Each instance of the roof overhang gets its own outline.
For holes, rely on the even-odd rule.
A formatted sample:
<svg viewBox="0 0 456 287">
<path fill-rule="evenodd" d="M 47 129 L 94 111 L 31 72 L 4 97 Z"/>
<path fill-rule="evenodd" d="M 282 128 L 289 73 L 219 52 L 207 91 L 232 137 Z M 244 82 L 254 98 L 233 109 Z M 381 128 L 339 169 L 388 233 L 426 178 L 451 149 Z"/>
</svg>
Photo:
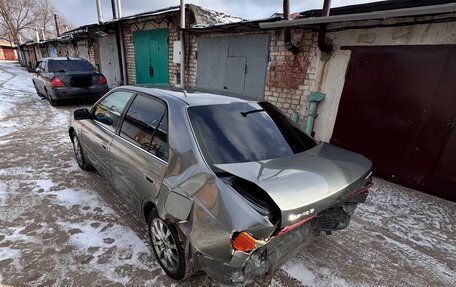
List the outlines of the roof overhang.
<svg viewBox="0 0 456 287">
<path fill-rule="evenodd" d="M 409 8 L 398 9 L 352 14 L 328 16 L 324 17 L 317 17 L 305 18 L 290 20 L 285 20 L 274 22 L 264 23 L 260 23 L 260 28 L 265 29 L 281 28 L 285 27 L 302 26 L 333 23 L 346 22 L 369 20 L 392 18 L 403 17 L 420 16 L 438 14 L 456 13 L 456 3 L 448 3 L 448 4 L 425 6 Z"/>
</svg>

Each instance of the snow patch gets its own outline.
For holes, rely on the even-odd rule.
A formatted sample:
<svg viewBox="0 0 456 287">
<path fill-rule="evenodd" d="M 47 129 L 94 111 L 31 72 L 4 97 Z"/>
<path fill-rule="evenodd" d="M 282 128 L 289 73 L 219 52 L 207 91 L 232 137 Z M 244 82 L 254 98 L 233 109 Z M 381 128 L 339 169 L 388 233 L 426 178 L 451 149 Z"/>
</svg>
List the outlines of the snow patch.
<svg viewBox="0 0 456 287">
<path fill-rule="evenodd" d="M 348 283 L 343 279 L 336 275 L 334 271 L 332 271 L 328 268 L 325 267 L 313 266 L 317 268 L 314 270 L 309 269 L 304 263 L 295 260 L 291 260 L 286 264 L 281 269 L 297 280 L 305 286 L 326 286 L 343 287 L 360 286 L 351 284 L 353 283 Z"/>
</svg>

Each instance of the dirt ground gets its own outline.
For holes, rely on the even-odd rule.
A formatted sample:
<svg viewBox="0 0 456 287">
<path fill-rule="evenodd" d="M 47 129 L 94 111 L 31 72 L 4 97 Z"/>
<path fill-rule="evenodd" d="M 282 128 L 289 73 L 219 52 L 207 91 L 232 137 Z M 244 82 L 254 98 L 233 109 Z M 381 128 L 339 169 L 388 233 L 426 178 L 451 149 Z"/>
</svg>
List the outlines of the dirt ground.
<svg viewBox="0 0 456 287">
<path fill-rule="evenodd" d="M 178 283 L 168 278 L 160 268 L 150 248 L 145 224 L 117 199 L 113 197 L 111 189 L 96 171 L 86 172 L 79 169 L 73 157 L 72 147 L 67 131 L 68 118 L 72 110 L 88 104 L 73 104 L 54 108 L 37 96 L 33 88 L 30 74 L 14 62 L 0 62 L 0 285 L 68 285 L 87 286 L 91 285 L 192 286 L 215 286 L 219 284 L 202 273 L 182 283 Z M 366 203 L 358 207 L 349 229 L 327 236 L 321 235 L 303 252 L 291 260 L 280 271 L 249 284 L 251 286 L 456 286 L 456 204 L 375 178 L 375 184 Z"/>
</svg>

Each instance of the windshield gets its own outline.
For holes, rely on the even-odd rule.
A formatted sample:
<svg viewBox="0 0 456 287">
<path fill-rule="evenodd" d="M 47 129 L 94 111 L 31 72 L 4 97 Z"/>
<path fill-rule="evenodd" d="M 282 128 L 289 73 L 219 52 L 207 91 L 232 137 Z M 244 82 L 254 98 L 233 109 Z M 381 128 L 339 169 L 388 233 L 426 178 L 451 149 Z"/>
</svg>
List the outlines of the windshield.
<svg viewBox="0 0 456 287">
<path fill-rule="evenodd" d="M 48 65 L 49 72 L 56 73 L 80 72 L 90 71 L 94 71 L 94 68 L 87 61 L 81 60 L 49 60 Z"/>
<path fill-rule="evenodd" d="M 218 164 L 257 161 L 285 157 L 307 150 L 315 146 L 316 142 L 270 103 L 263 102 L 259 103 L 236 103 L 189 107 L 188 114 L 199 144 L 207 161 L 211 164 Z"/>
</svg>

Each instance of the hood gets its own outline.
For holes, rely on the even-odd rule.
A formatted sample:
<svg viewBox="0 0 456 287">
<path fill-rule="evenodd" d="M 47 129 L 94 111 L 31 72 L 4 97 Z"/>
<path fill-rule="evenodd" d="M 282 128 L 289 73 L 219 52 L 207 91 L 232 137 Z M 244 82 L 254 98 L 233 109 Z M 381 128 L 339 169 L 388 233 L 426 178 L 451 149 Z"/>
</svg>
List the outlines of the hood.
<svg viewBox="0 0 456 287">
<path fill-rule="evenodd" d="M 326 143 L 322 143 L 309 150 L 289 157 L 260 161 L 223 164 L 215 164 L 216 167 L 231 174 L 254 183 L 267 192 L 281 210 L 282 220 L 282 227 L 288 226 L 327 208 L 338 204 L 364 183 L 365 179 L 370 173 L 372 165 L 371 161 L 360 155 Z"/>
</svg>

